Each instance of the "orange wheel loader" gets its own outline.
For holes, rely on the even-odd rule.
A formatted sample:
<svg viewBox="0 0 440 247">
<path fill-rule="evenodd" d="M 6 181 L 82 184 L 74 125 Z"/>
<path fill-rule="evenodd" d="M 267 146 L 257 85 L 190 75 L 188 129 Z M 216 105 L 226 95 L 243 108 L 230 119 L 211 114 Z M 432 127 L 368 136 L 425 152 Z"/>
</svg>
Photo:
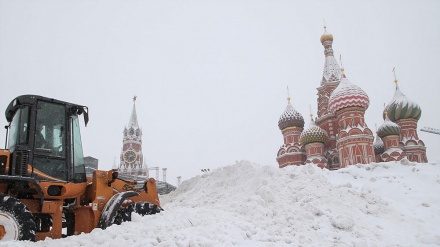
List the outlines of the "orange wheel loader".
<svg viewBox="0 0 440 247">
<path fill-rule="evenodd" d="M 90 178 L 86 176 L 80 132 L 79 118 L 82 114 L 86 126 L 89 119 L 87 107 L 58 100 L 35 95 L 24 95 L 15 98 L 8 106 L 5 113 L 8 124 L 6 128 L 7 134 L 5 149 L 0 149 L 0 241 L 17 240 L 26 240 L 35 241 L 42 240 L 48 237 L 55 239 L 67 236 L 90 232 L 95 228 L 106 228 L 113 224 L 119 224 L 125 221 L 131 221 L 131 213 L 137 213 L 142 215 L 158 213 L 162 210 L 156 188 L 156 181 L 152 178 L 142 181 L 119 179 L 117 170 L 104 171 L 95 170 Z"/>
</svg>

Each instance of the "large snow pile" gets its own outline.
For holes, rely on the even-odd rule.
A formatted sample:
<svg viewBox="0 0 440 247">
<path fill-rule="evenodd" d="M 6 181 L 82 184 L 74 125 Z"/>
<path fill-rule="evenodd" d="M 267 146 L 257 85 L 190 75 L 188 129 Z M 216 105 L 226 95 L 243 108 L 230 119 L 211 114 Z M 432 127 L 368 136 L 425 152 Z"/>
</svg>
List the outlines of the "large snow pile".
<svg viewBox="0 0 440 247">
<path fill-rule="evenodd" d="M 279 169 L 275 167 L 257 165 L 246 161 L 238 162 L 234 165 L 223 167 L 184 182 L 175 192 L 161 198 L 165 211 L 160 214 L 142 217 L 135 215 L 133 221 L 109 227 L 105 230 L 96 229 L 90 233 L 58 240 L 49 239 L 35 243 L 25 242 L 10 242 L 0 244 L 7 246 L 191 246 L 354 246 L 440 246 L 440 166 L 436 164 L 417 164 L 406 161 L 400 162 L 393 162 L 354 166 L 336 171 L 323 170 L 312 165 Z"/>
</svg>

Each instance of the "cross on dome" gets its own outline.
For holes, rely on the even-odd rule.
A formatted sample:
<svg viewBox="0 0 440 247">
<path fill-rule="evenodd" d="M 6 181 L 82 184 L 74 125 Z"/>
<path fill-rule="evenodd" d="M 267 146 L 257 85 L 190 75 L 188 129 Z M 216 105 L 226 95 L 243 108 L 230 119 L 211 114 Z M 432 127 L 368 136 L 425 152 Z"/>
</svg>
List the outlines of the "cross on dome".
<svg viewBox="0 0 440 247">
<path fill-rule="evenodd" d="M 394 74 L 394 78 L 395 78 L 394 82 L 396 86 L 397 89 L 398 85 L 398 81 L 396 75 L 395 68 L 394 66 L 392 71 Z"/>
<path fill-rule="evenodd" d="M 341 75 L 342 73 L 341 77 L 343 78 L 346 78 L 345 74 L 345 70 L 343 66 L 342 59 L 342 55 L 340 55 L 340 59 L 341 69 Z"/>
</svg>

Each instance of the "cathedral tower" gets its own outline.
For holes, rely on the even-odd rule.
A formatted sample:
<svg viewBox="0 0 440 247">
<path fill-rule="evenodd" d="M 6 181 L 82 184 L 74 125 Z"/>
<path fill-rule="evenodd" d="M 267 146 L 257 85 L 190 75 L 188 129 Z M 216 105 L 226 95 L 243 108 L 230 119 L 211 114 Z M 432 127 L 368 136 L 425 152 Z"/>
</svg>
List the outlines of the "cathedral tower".
<svg viewBox="0 0 440 247">
<path fill-rule="evenodd" d="M 327 148 L 328 153 L 327 157 L 329 164 L 329 169 L 333 167 L 339 167 L 338 155 L 336 149 L 336 136 L 338 129 L 336 116 L 329 110 L 329 100 L 332 93 L 339 84 L 341 79 L 341 70 L 334 56 L 332 47 L 333 41 L 333 36 L 326 31 L 326 27 L 324 27 L 324 34 L 321 36 L 320 41 L 324 48 L 325 61 L 324 66 L 322 79 L 317 93 L 318 97 L 317 101 L 318 107 L 318 117 L 316 120 L 316 125 L 325 130 L 329 136 L 329 140 Z"/>
<path fill-rule="evenodd" d="M 315 124 L 311 113 L 311 118 L 310 127 L 301 133 L 300 140 L 301 144 L 305 147 L 306 151 L 307 159 L 304 164 L 314 164 L 319 167 L 323 168 L 327 167 L 327 160 L 325 157 L 325 145 L 328 141 L 328 136 L 327 132 Z"/>
<path fill-rule="evenodd" d="M 386 113 L 386 117 L 384 122 L 377 131 L 377 135 L 382 139 L 384 146 L 384 151 L 381 155 L 381 160 L 385 162 L 392 161 L 398 161 L 406 157 L 406 153 L 399 147 L 400 136 L 401 132 L 401 127 L 395 123 L 391 122 Z"/>
<path fill-rule="evenodd" d="M 304 120 L 302 115 L 294 109 L 290 102 L 290 97 L 288 97 L 288 103 L 286 108 L 284 112 L 281 116 L 278 122 L 278 126 L 282 133 L 284 138 L 284 145 L 281 146 L 277 154 L 277 160 L 280 168 L 290 165 L 303 165 L 306 158 L 305 153 L 301 146 L 299 139 L 304 126 Z"/>
<path fill-rule="evenodd" d="M 135 101 L 136 103 L 136 96 L 134 96 L 133 101 L 133 107 L 131 115 L 129 121 L 128 126 L 125 127 L 123 133 L 123 145 L 120 157 L 120 164 L 119 169 L 121 174 L 124 174 L 138 176 L 147 176 L 147 169 L 143 167 L 144 162 L 142 150 L 142 131 L 138 124 Z"/>
<path fill-rule="evenodd" d="M 419 139 L 417 132 L 417 123 L 421 116 L 421 110 L 420 106 L 416 103 L 412 101 L 403 94 L 399 88 L 397 79 L 395 79 L 396 87 L 395 95 L 390 103 L 386 107 L 384 111 L 384 118 L 388 116 L 391 121 L 396 123 L 401 127 L 400 144 L 404 152 L 405 150 L 408 160 L 415 162 L 428 162 L 426 154 L 426 149 L 425 145 L 423 141 Z"/>
<path fill-rule="evenodd" d="M 369 99 L 366 93 L 359 87 L 351 83 L 343 73 L 341 81 L 337 88 L 332 93 L 329 100 L 329 109 L 337 118 L 339 129 L 336 144 L 339 156 L 340 165 L 339 168 L 343 168 L 357 163 L 366 164 L 373 162 L 375 162 L 375 154 L 373 146 L 373 134 L 365 122 L 364 117 L 365 112 L 369 105 Z"/>
</svg>

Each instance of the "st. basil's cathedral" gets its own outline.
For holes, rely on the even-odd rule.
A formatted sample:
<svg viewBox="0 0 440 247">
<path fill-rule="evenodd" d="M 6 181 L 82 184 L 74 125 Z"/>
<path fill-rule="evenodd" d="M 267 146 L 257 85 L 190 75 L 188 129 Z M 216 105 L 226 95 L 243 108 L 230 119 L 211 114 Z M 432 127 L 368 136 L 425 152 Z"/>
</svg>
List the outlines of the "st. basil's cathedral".
<svg viewBox="0 0 440 247">
<path fill-rule="evenodd" d="M 277 161 L 280 168 L 292 165 L 314 164 L 322 168 L 333 170 L 342 168 L 355 164 L 365 164 L 376 162 L 398 161 L 405 158 L 413 162 L 427 163 L 426 148 L 422 140 L 418 139 L 417 128 L 417 123 L 421 116 L 421 109 L 419 105 L 403 95 L 395 79 L 396 89 L 394 96 L 383 112 L 384 123 L 378 127 L 375 140 L 373 133 L 366 123 L 364 115 L 370 104 L 368 95 L 358 86 L 349 81 L 335 59 L 332 46 L 333 42 L 333 36 L 327 32 L 324 26 L 324 34 L 319 38 L 324 48 L 325 60 L 322 79 L 318 88 L 317 111 L 317 117 L 315 120 L 311 113 L 310 126 L 304 130 L 304 117 L 292 107 L 289 96 L 287 106 L 277 124 L 284 137 L 284 143 L 280 148 L 277 154 Z"/>
</svg>

